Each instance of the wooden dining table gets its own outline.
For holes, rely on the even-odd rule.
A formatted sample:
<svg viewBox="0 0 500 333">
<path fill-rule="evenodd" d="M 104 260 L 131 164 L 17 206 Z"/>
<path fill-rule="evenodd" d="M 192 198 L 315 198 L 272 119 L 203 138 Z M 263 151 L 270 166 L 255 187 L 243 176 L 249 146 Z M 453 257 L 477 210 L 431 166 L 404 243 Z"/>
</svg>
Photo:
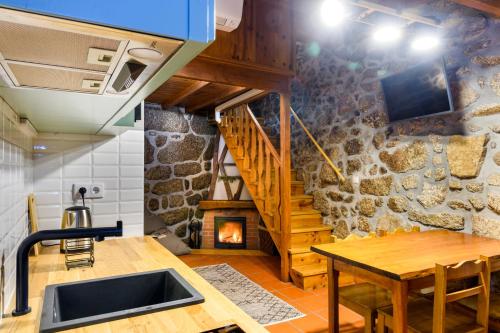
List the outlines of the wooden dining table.
<svg viewBox="0 0 500 333">
<path fill-rule="evenodd" d="M 422 289 L 434 286 L 434 272 L 436 263 L 448 265 L 467 260 L 479 259 L 480 255 L 487 256 L 500 255 L 500 240 L 445 230 L 430 230 L 432 231 L 402 233 L 375 238 L 367 238 L 353 241 L 315 245 L 310 249 L 327 257 L 328 266 L 329 332 L 334 333 L 339 333 L 339 273 L 344 272 L 352 275 L 360 279 L 387 289 L 392 292 L 392 301 L 394 309 L 393 332 L 398 333 L 407 332 L 407 307 L 409 291 Z M 492 271 L 500 271 L 500 265 L 492 267 Z"/>
</svg>

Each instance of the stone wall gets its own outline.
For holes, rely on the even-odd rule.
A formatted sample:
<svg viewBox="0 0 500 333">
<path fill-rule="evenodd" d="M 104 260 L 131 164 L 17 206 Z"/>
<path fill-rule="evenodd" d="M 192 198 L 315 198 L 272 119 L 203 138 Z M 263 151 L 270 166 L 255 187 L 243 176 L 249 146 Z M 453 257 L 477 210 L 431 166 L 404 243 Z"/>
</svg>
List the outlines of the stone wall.
<svg viewBox="0 0 500 333">
<path fill-rule="evenodd" d="M 212 174 L 213 143 L 215 135 L 215 128 L 209 125 L 206 117 L 196 115 L 186 114 L 182 108 L 173 108 L 166 110 L 155 104 L 145 104 L 145 182 L 144 187 L 146 208 L 153 214 L 161 216 L 167 226 L 178 236 L 188 241 L 189 237 L 188 225 L 191 220 L 203 220 L 203 211 L 198 209 L 198 202 L 207 197 Z"/>
<path fill-rule="evenodd" d="M 440 16 L 445 26 L 443 52 L 454 98 L 455 112 L 443 115 L 388 124 L 379 77 L 402 70 L 426 59 L 421 55 L 413 55 L 408 51 L 408 46 L 379 48 L 371 42 L 368 27 L 351 22 L 345 34 L 334 35 L 329 43 L 299 44 L 297 50 L 297 76 L 292 85 L 292 105 L 333 161 L 342 168 L 348 181 L 340 185 L 330 167 L 326 165 L 300 128 L 292 121 L 292 162 L 305 182 L 307 192 L 314 195 L 316 208 L 322 211 L 325 223 L 333 225 L 335 234 L 343 238 L 352 232 L 361 234 L 381 229 L 391 230 L 399 226 L 419 225 L 424 230 L 431 228 L 443 228 L 477 234 L 500 239 L 500 151 L 497 147 L 500 139 L 500 21 L 447 1 L 433 1 L 429 7 L 433 14 Z M 266 116 L 266 125 L 278 132 L 279 120 L 276 94 L 252 105 Z"/>
</svg>

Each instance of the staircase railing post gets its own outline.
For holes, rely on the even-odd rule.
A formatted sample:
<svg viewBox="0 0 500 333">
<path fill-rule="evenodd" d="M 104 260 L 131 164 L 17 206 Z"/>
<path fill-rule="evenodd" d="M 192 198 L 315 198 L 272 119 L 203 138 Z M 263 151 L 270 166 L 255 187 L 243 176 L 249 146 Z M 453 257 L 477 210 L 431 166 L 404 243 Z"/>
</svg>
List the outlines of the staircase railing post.
<svg viewBox="0 0 500 333">
<path fill-rule="evenodd" d="M 281 199 L 281 232 L 280 236 L 281 272 L 281 280 L 285 282 L 289 281 L 289 261 L 288 250 L 290 246 L 291 220 L 291 171 L 290 142 L 291 138 L 290 107 L 290 100 L 288 95 L 284 94 L 280 94 L 280 152 L 281 164 L 280 177 Z"/>
</svg>

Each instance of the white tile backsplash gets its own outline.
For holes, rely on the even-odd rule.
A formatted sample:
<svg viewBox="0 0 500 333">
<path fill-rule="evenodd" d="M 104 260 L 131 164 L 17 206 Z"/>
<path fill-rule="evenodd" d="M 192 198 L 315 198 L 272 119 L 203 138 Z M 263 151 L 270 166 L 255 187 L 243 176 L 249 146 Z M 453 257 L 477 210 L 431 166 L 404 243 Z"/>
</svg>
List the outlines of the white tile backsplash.
<svg viewBox="0 0 500 333">
<path fill-rule="evenodd" d="M 91 178 L 92 176 L 92 171 L 90 163 L 89 165 L 85 166 L 65 165 L 63 168 L 63 177 L 67 179 L 84 178 Z"/>
<path fill-rule="evenodd" d="M 27 196 L 33 189 L 33 175 L 31 154 L 24 149 L 12 143 L 5 141 L 1 138 L 6 138 L 3 131 L 5 128 L 0 127 L 0 264 L 3 263 L 4 275 L 5 280 L 0 283 L 5 286 L 0 292 L 4 293 L 3 305 L 0 309 L 6 309 L 10 304 L 14 294 L 15 288 L 15 264 L 17 248 L 22 239 L 26 238 L 28 231 Z M 22 142 L 31 144 L 29 138 L 19 131 L 17 127 L 13 126 L 7 130 L 9 130 L 8 138 L 15 139 L 16 144 Z M 5 102 L 0 97 L 0 124 L 10 122 L 5 119 L 5 109 L 11 110 Z M 54 198 L 49 195 L 42 199 L 49 202 L 54 202 Z M 0 313 L 0 327 L 1 323 L 3 313 Z"/>
<path fill-rule="evenodd" d="M 142 201 L 144 196 L 144 192 L 143 189 L 121 189 L 120 192 L 120 202 L 129 201 Z"/>
<path fill-rule="evenodd" d="M 46 192 L 56 191 L 60 191 L 61 189 L 61 183 L 59 179 L 55 178 L 52 179 L 48 178 L 50 179 L 35 179 L 33 184 L 35 193 L 36 192 L 43 192 L 48 191 Z"/>
<path fill-rule="evenodd" d="M 93 177 L 96 178 L 111 178 L 115 177 L 118 178 L 119 176 L 119 167 L 117 166 L 106 166 L 98 165 L 93 167 Z"/>
<path fill-rule="evenodd" d="M 132 177 L 133 178 L 143 177 L 144 175 L 144 167 L 142 163 L 142 166 L 120 166 L 120 176 L 126 178 Z"/>
<path fill-rule="evenodd" d="M 113 153 L 118 154 L 119 150 L 119 138 L 115 138 L 105 141 L 97 142 L 93 144 L 93 153 Z"/>
<path fill-rule="evenodd" d="M 142 178 L 121 178 L 120 181 L 120 188 L 123 189 L 136 189 L 141 187 L 142 186 L 143 186 L 144 179 Z"/>
<path fill-rule="evenodd" d="M 92 212 L 93 216 L 100 215 L 107 215 L 112 214 L 117 215 L 119 211 L 119 206 L 117 202 L 113 202 L 109 203 L 93 203 L 92 206 Z"/>
<path fill-rule="evenodd" d="M 96 165 L 118 165 L 119 163 L 119 157 L 118 153 L 94 153 L 93 156 L 93 164 Z"/>
<path fill-rule="evenodd" d="M 93 216 L 93 226 L 113 226 L 119 218 L 124 222 L 124 234 L 128 236 L 137 236 L 143 234 L 144 135 L 142 131 L 127 131 L 116 137 L 93 137 L 87 141 L 77 138 L 82 142 L 77 142 L 70 151 L 57 152 L 34 158 L 35 182 L 35 194 L 38 200 L 38 209 L 41 230 L 60 226 L 60 220 L 64 209 L 72 205 L 81 204 L 81 200 L 74 203 L 72 193 L 72 185 L 76 183 L 104 183 L 104 199 L 90 199 L 85 201 L 91 208 Z M 56 197 L 61 199 L 56 206 Z"/>
<path fill-rule="evenodd" d="M 27 195 L 33 191 L 33 175 L 31 154 L 26 151 L 31 145 L 31 138 L 21 131 L 18 126 L 18 117 L 4 100 L 0 97 L 0 262 L 3 266 L 4 273 L 3 290 L 3 303 L 0 309 L 6 309 L 13 297 L 15 286 L 15 261 L 17 248 L 21 240 L 27 236 L 28 230 Z M 0 328 L 3 315 L 0 311 Z"/>
<path fill-rule="evenodd" d="M 123 166 L 127 165 L 134 166 L 143 166 L 144 164 L 144 154 L 121 154 L 120 157 L 120 165 Z"/>
<path fill-rule="evenodd" d="M 105 189 L 110 190 L 116 190 L 120 189 L 120 185 L 123 180 L 125 180 L 126 179 L 112 178 L 100 178 L 95 181 L 104 185 Z M 134 188 L 137 188 L 144 185 L 140 185 L 136 183 Z M 143 179 L 141 179 L 141 182 L 143 182 Z"/>
</svg>

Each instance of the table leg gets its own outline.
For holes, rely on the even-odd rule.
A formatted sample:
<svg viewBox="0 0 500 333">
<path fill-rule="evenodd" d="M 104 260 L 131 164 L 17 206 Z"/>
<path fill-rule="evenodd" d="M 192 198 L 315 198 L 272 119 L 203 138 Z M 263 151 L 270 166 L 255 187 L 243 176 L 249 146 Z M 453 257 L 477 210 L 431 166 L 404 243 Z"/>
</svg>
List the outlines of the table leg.
<svg viewBox="0 0 500 333">
<path fill-rule="evenodd" d="M 328 283 L 328 311 L 329 333 L 339 333 L 339 298 L 338 294 L 339 282 L 339 272 L 334 269 L 333 261 L 332 257 L 327 259 Z"/>
<path fill-rule="evenodd" d="M 392 291 L 392 299 L 394 316 L 393 323 L 393 333 L 407 333 L 407 329 L 408 325 L 407 320 L 408 289 L 408 285 L 406 281 L 394 281 Z"/>
</svg>

